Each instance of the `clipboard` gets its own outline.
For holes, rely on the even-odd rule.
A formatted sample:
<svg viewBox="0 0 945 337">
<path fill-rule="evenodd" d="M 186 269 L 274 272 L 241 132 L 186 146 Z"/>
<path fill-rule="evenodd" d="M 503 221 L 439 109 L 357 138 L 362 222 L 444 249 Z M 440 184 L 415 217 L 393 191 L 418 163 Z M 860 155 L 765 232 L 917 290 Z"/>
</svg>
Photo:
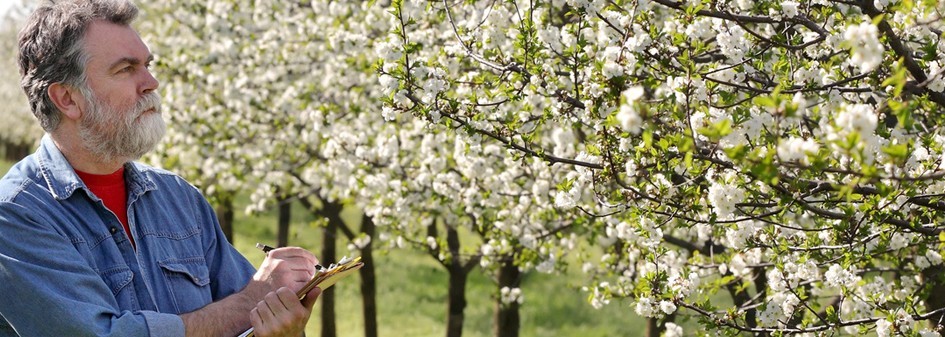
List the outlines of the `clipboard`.
<svg viewBox="0 0 945 337">
<path fill-rule="evenodd" d="M 364 264 L 359 256 L 352 259 L 345 257 L 338 262 L 327 267 L 318 268 L 312 278 L 296 294 L 300 301 L 304 299 L 309 292 L 316 287 L 326 290 L 342 279 L 346 278 L 364 266 Z M 254 329 L 251 327 L 236 337 L 254 337 Z"/>
</svg>

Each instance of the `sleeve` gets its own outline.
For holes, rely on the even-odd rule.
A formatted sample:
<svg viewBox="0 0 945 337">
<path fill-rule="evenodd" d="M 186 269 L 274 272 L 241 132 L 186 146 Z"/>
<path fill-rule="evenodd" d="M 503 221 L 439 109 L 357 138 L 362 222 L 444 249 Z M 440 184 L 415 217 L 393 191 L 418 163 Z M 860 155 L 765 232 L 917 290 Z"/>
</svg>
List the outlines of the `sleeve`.
<svg viewBox="0 0 945 337">
<path fill-rule="evenodd" d="M 69 239 L 31 216 L 38 212 L 16 204 L 0 201 L 0 293 L 4 293 L 4 298 L 0 303 L 0 313 L 18 334 L 36 336 L 184 336 L 184 323 L 177 315 L 146 311 L 133 312 L 120 310 L 111 290 L 95 271 L 88 265 Z"/>
<path fill-rule="evenodd" d="M 248 284 L 256 270 L 252 264 L 229 243 L 222 230 L 215 212 L 211 206 L 202 195 L 194 188 L 200 206 L 199 210 L 202 228 L 212 235 L 207 235 L 205 258 L 210 272 L 211 286 L 213 301 L 217 301 L 241 290 Z"/>
</svg>

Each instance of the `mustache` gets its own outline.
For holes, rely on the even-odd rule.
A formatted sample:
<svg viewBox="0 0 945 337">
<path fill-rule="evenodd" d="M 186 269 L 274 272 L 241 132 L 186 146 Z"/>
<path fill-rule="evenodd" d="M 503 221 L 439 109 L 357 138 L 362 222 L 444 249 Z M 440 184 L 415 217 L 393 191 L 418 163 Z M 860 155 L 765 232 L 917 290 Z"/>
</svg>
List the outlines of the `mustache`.
<svg viewBox="0 0 945 337">
<path fill-rule="evenodd" d="M 138 100 L 136 103 L 133 111 L 135 112 L 136 118 L 141 115 L 145 112 L 152 109 L 160 115 L 161 111 L 161 97 L 156 91 L 151 91 Z"/>
</svg>

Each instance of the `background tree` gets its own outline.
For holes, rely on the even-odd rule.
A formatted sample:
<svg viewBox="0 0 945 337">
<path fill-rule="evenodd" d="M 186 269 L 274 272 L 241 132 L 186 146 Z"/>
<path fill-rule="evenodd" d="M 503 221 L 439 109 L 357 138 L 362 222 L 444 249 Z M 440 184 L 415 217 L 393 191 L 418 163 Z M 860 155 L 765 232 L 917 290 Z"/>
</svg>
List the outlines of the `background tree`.
<svg viewBox="0 0 945 337">
<path fill-rule="evenodd" d="M 372 51 L 386 48 L 374 43 L 383 40 L 393 23 L 384 4 L 323 2 L 297 3 L 234 1 L 178 1 L 153 5 L 148 11 L 166 20 L 145 20 L 157 61 L 157 73 L 169 73 L 165 86 L 173 124 L 169 145 L 160 155 L 167 165 L 180 166 L 210 195 L 223 192 L 228 197 L 251 185 L 250 212 L 298 201 L 326 222 L 322 259 L 332 261 L 337 233 L 343 234 L 362 257 L 369 260 L 375 242 L 388 243 L 390 247 L 423 249 L 450 272 L 449 336 L 461 335 L 466 277 L 480 263 L 496 273 L 497 285 L 494 295 L 500 317 L 502 337 L 518 332 L 517 308 L 522 298 L 519 284 L 524 273 L 534 268 L 551 273 L 566 251 L 559 248 L 558 240 L 571 240 L 565 231 L 570 222 L 567 217 L 549 216 L 548 194 L 557 173 L 539 161 L 529 168 L 501 157 L 502 147 L 455 141 L 456 135 L 448 129 L 434 130 L 408 116 L 396 121 L 385 121 L 381 98 L 388 82 L 376 78 L 374 66 L 381 61 Z M 360 234 L 341 220 L 341 210 L 350 205 L 364 209 Z M 331 293 L 324 294 L 322 315 L 323 336 L 334 336 Z M 374 279 L 363 274 L 365 309 L 370 312 Z M 478 235 L 462 248 L 461 233 Z M 377 329 L 366 323 L 368 336 Z M 266 144 L 261 147 L 248 147 L 244 144 Z M 372 263 L 362 271 L 371 272 Z"/>
<path fill-rule="evenodd" d="M 343 51 L 332 43 L 351 43 L 345 37 L 318 35 L 342 27 L 350 17 L 352 26 L 363 24 L 366 12 L 359 4 L 295 3 L 248 1 L 176 1 L 152 5 L 148 10 L 166 20 L 146 20 L 153 26 L 143 30 L 154 34 L 152 47 L 158 54 L 158 72 L 170 74 L 165 89 L 173 112 L 170 145 L 159 154 L 168 165 L 181 166 L 208 195 L 219 195 L 222 201 L 232 203 L 233 197 L 242 191 L 250 193 L 248 212 L 261 211 L 275 204 L 280 210 L 279 245 L 284 245 L 289 237 L 288 218 L 291 203 L 313 197 L 322 202 L 311 208 L 319 218 L 340 219 L 341 205 L 350 178 L 348 174 L 331 174 L 344 169 L 348 163 L 323 157 L 321 149 L 332 136 L 321 127 L 330 128 L 335 119 L 354 113 L 347 108 L 356 107 L 360 100 L 345 101 L 345 91 L 371 77 L 353 66 L 348 70 Z M 369 264 L 362 271 L 366 336 L 377 334 L 373 270 L 369 250 L 364 258 Z M 338 227 L 347 225 L 338 221 L 327 221 L 320 257 L 327 262 L 339 260 L 334 248 Z M 322 336 L 335 336 L 333 289 L 322 295 Z M 355 76 L 321 76 L 339 69 Z M 311 6 L 325 6 L 328 10 L 317 15 Z"/>
<path fill-rule="evenodd" d="M 250 213 L 302 203 L 325 227 L 326 243 L 335 243 L 336 235 L 347 237 L 349 249 L 370 261 L 374 247 L 419 249 L 440 263 L 449 274 L 448 335 L 459 336 L 463 326 L 467 277 L 483 270 L 497 283 L 491 294 L 496 306 L 496 335 L 517 336 L 524 295 L 523 282 L 534 271 L 550 273 L 563 269 L 566 255 L 578 250 L 576 236 L 584 230 L 587 219 L 576 219 L 552 203 L 553 186 L 574 177 L 568 167 L 552 167 L 539 160 L 523 162 L 507 157 L 506 148 L 479 138 L 468 138 L 447 127 L 433 127 L 418 118 L 382 108 L 393 78 L 376 78 L 382 52 L 394 46 L 384 42 L 389 31 L 400 25 L 387 3 L 322 1 L 298 2 L 223 0 L 206 1 L 175 1 L 141 3 L 142 17 L 136 24 L 156 56 L 154 73 L 159 77 L 170 127 L 166 141 L 149 160 L 180 173 L 204 191 L 216 207 L 222 224 L 232 239 L 231 221 L 237 197 L 250 196 Z M 361 270 L 367 336 L 376 335 L 373 275 L 371 268 Z M 560 153 L 576 153 L 569 129 L 559 129 Z M 361 227 L 342 221 L 341 210 L 356 207 L 360 213 Z M 331 317 L 323 317 L 324 336 L 334 335 Z M 336 250 L 327 245 L 321 257 L 329 262 Z M 589 191 L 573 195 L 590 201 L 594 194 Z M 289 229 L 279 231 L 279 238 L 289 239 Z M 323 307 L 322 314 L 331 315 L 331 308 Z M 288 211 L 280 211 L 280 218 L 287 218 Z"/>
<path fill-rule="evenodd" d="M 380 76 L 396 79 L 387 94 L 389 108 L 507 147 L 511 157 L 571 168 L 570 180 L 556 186 L 555 205 L 587 215 L 586 240 L 608 253 L 586 263 L 592 304 L 600 307 L 613 298 L 630 298 L 637 314 L 651 318 L 650 335 L 683 333 L 676 319 L 695 319 L 709 330 L 727 333 L 862 333 L 939 335 L 945 304 L 941 303 L 942 203 L 942 120 L 937 112 L 944 108 L 942 4 L 932 1 L 634 1 L 464 1 L 394 1 L 396 26 L 389 36 L 390 52 Z M 578 154 L 560 154 L 554 147 L 561 142 L 576 144 Z M 574 136 L 562 140 L 560 129 Z"/>
<path fill-rule="evenodd" d="M 36 123 L 19 80 L 20 78 L 17 62 L 17 55 L 18 51 L 17 36 L 29 10 L 28 3 L 21 1 L 15 1 L 8 11 L 0 16 L 0 101 L 5 102 L 4 107 L 0 109 L 0 114 L 4 122 L 0 124 L 0 153 L 6 161 L 15 162 L 32 152 L 43 134 L 41 127 Z"/>
<path fill-rule="evenodd" d="M 515 336 L 518 332 L 518 308 L 524 299 L 520 285 L 525 275 L 534 270 L 546 273 L 556 272 L 568 251 L 562 243 L 572 241 L 573 218 L 559 215 L 549 202 L 550 181 L 560 173 L 539 162 L 526 166 L 503 155 L 504 151 L 500 146 L 470 142 L 446 128 L 431 127 L 407 115 L 402 115 L 383 129 L 380 139 L 384 139 L 384 131 L 392 131 L 393 138 L 385 142 L 396 156 L 381 162 L 386 169 L 373 171 L 365 178 L 368 203 L 362 206 L 368 214 L 373 214 L 381 232 L 393 245 L 424 250 L 444 267 L 449 275 L 447 336 L 459 336 L 462 330 L 466 279 L 480 265 L 497 282 L 494 295 L 497 317 L 494 326 L 498 336 Z"/>
</svg>

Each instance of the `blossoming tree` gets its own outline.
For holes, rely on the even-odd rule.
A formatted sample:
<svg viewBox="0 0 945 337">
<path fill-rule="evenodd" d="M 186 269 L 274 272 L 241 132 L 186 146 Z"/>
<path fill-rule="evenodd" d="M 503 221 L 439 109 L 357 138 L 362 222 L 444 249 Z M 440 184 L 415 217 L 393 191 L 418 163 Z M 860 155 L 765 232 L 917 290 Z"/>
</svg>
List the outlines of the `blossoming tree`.
<svg viewBox="0 0 945 337">
<path fill-rule="evenodd" d="M 479 265 L 496 281 L 494 326 L 497 336 L 516 336 L 520 324 L 519 309 L 524 300 L 522 281 L 524 275 L 531 272 L 554 273 L 563 265 L 559 264 L 575 245 L 573 230 L 579 226 L 573 217 L 558 216 L 550 201 L 550 189 L 555 179 L 562 180 L 567 170 L 555 169 L 538 160 L 525 165 L 505 156 L 505 150 L 499 146 L 460 136 L 444 127 L 432 127 L 408 115 L 398 115 L 381 130 L 379 143 L 387 155 L 381 158 L 382 167 L 367 173 L 360 203 L 367 214 L 372 214 L 382 232 L 379 238 L 393 245 L 426 251 L 447 270 L 448 276 L 448 303 L 447 336 L 459 336 L 462 332 L 467 276 Z"/>
<path fill-rule="evenodd" d="M 387 83 L 387 114 L 407 113 L 510 150 L 509 156 L 529 164 L 537 160 L 574 171 L 558 185 L 553 204 L 586 216 L 586 242 L 601 247 L 605 255 L 585 262 L 592 305 L 601 306 L 616 298 L 627 298 L 636 314 L 650 318 L 649 334 L 681 335 L 681 320 L 696 321 L 710 331 L 762 334 L 806 333 L 940 336 L 945 310 L 945 281 L 942 274 L 945 136 L 939 112 L 945 109 L 943 4 L 935 1 L 889 0 L 829 1 L 680 1 L 670 0 L 434 1 L 394 0 L 392 15 L 397 22 L 382 52 L 381 80 Z M 576 146 L 578 153 L 560 152 L 561 143 Z"/>
<path fill-rule="evenodd" d="M 569 172 L 538 161 L 526 166 L 503 156 L 503 148 L 458 137 L 448 128 L 435 129 L 409 115 L 394 116 L 382 110 L 383 90 L 392 83 L 386 78 L 378 80 L 374 67 L 380 59 L 373 53 L 394 23 L 386 5 L 355 2 L 314 1 L 309 4 L 231 0 L 210 2 L 181 0 L 147 4 L 142 30 L 153 47 L 171 122 L 168 141 L 158 154 L 161 161 L 188 176 L 209 195 L 230 198 L 240 190 L 251 192 L 251 211 L 261 211 L 277 203 L 300 201 L 320 217 L 328 218 L 322 259 L 333 260 L 335 229 L 350 239 L 350 247 L 368 260 L 373 246 L 422 249 L 439 262 L 450 274 L 447 335 L 458 336 L 462 333 L 466 278 L 476 267 L 485 266 L 496 276 L 497 318 L 501 331 L 517 332 L 521 275 L 534 269 L 552 273 L 574 239 L 567 234 L 573 219 L 548 216 L 550 190 L 556 177 Z M 363 210 L 361 233 L 346 227 L 340 216 L 343 207 L 351 205 Z M 373 320 L 368 299 L 373 300 L 373 284 L 363 280 L 365 319 Z M 323 336 L 332 335 L 331 322 L 331 317 L 322 317 Z M 472 233 L 475 239 L 460 242 L 461 232 Z M 376 325 L 366 324 L 366 335 L 376 335 Z M 574 144 L 562 144 L 562 151 L 574 151 Z M 321 300 L 323 305 L 332 299 L 326 293 Z M 361 271 L 373 272 L 373 262 Z"/>
<path fill-rule="evenodd" d="M 0 19 L 0 74 L 0 101 L 8 103 L 0 111 L 4 122 L 0 126 L 0 145 L 8 161 L 17 161 L 28 154 L 38 142 L 43 133 L 31 112 L 27 100 L 20 83 L 20 77 L 17 62 L 17 35 L 28 10 L 27 3 L 16 1 L 9 8 L 7 13 L 2 13 Z"/>
<path fill-rule="evenodd" d="M 147 4 L 142 31 L 147 32 L 157 57 L 157 73 L 162 77 L 171 119 L 168 146 L 158 154 L 166 165 L 175 166 L 220 203 L 231 202 L 237 193 L 251 193 L 249 212 L 262 211 L 276 204 L 280 210 L 280 222 L 287 224 L 289 204 L 296 201 L 309 201 L 310 197 L 321 202 L 321 207 L 310 207 L 318 218 L 329 218 L 323 248 L 319 255 L 324 261 L 336 261 L 335 234 L 339 229 L 348 236 L 356 235 L 340 219 L 341 205 L 356 183 L 350 172 L 356 164 L 343 155 L 335 156 L 333 142 L 343 142 L 345 138 L 337 135 L 334 123 L 341 122 L 341 130 L 362 101 L 353 90 L 357 84 L 371 80 L 370 63 L 354 60 L 349 64 L 342 46 L 353 43 L 347 36 L 335 37 L 349 17 L 355 17 L 351 24 L 363 31 L 368 13 L 357 4 L 335 4 L 316 15 L 312 7 L 328 5 L 322 2 L 302 3 L 228 0 L 224 1 L 175 1 Z M 369 249 L 362 256 L 368 266 L 361 270 L 366 336 L 377 336 L 373 269 Z M 322 336 L 335 336 L 333 295 L 330 291 L 322 296 Z M 285 244 L 288 228 L 280 227 L 280 243 Z"/>
</svg>

